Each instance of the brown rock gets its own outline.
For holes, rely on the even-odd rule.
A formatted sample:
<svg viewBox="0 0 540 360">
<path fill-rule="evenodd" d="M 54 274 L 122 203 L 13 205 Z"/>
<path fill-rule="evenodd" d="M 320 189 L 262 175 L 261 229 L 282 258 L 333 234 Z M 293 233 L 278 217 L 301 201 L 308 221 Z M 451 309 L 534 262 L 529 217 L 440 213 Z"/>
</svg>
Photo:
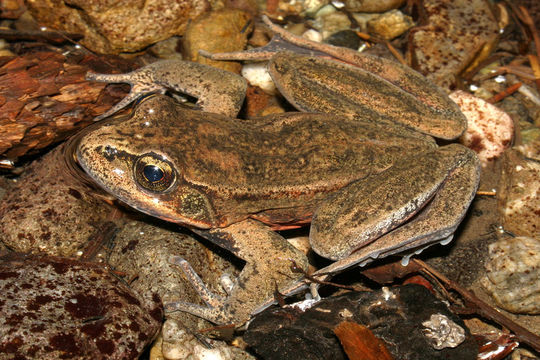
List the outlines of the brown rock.
<svg viewBox="0 0 540 360">
<path fill-rule="evenodd" d="M 405 2 L 405 0 L 345 0 L 345 7 L 348 11 L 355 12 L 361 12 L 380 13 L 385 12 L 392 9 L 396 9 L 402 6 Z"/>
<path fill-rule="evenodd" d="M 240 10 L 230 9 L 226 9 L 212 12 L 191 23 L 186 31 L 183 41 L 183 52 L 187 60 L 203 63 L 227 70 L 232 72 L 239 73 L 242 65 L 236 62 L 210 60 L 199 55 L 199 50 L 205 50 L 211 53 L 224 52 L 229 52 L 243 50 L 247 43 L 247 37 L 252 30 L 251 17 L 248 13 Z"/>
<path fill-rule="evenodd" d="M 427 0 L 423 2 L 427 19 L 427 24 L 411 29 L 408 49 L 411 66 L 432 80 L 438 85 L 446 89 L 454 87 L 456 75 L 462 71 L 477 55 L 484 48 L 483 56 L 489 56 L 489 49 L 497 40 L 499 33 L 498 24 L 491 10 L 488 2 L 484 0 L 458 0 L 454 1 L 440 0 Z"/>
<path fill-rule="evenodd" d="M 182 35 L 189 20 L 195 18 L 208 10 L 209 6 L 207 0 L 178 0 L 170 1 L 166 0 L 132 1 L 128 0 L 116 1 L 86 0 L 29 0 L 27 4 L 29 9 L 38 22 L 49 27 L 73 33 L 79 33 L 84 35 L 81 44 L 96 52 L 101 53 L 117 54 L 125 52 L 136 52 L 152 44 L 174 35 Z"/>
<path fill-rule="evenodd" d="M 83 251 L 90 237 L 97 232 L 99 227 L 110 219 L 111 209 L 103 201 L 93 197 L 89 187 L 83 183 L 68 170 L 64 157 L 63 144 L 29 166 L 25 172 L 6 192 L 0 203 L 0 241 L 13 250 L 21 252 L 43 252 L 51 255 L 74 256 L 79 251 Z"/>
</svg>

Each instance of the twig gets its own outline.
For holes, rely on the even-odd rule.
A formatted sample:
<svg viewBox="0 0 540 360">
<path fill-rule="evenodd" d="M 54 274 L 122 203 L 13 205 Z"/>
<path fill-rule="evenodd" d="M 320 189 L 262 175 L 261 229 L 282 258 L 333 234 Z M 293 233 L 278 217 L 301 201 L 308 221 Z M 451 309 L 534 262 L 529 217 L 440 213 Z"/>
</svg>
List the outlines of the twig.
<svg viewBox="0 0 540 360">
<path fill-rule="evenodd" d="M 504 90 L 496 94 L 486 101 L 492 104 L 502 100 L 508 96 L 509 96 L 515 92 L 522 86 L 522 82 L 517 82 L 517 83 L 510 86 Z"/>
</svg>

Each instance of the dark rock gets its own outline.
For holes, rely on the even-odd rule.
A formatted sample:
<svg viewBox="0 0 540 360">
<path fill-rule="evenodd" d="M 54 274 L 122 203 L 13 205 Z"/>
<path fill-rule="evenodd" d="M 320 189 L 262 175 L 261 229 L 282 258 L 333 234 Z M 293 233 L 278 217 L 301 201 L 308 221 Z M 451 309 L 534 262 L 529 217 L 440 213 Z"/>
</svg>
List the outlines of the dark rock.
<svg viewBox="0 0 540 360">
<path fill-rule="evenodd" d="M 388 349 L 396 359 L 476 359 L 477 346 L 461 319 L 449 311 L 445 304 L 438 300 L 424 287 L 417 285 L 406 285 L 372 292 L 356 292 L 325 299 L 304 312 L 293 308 L 273 308 L 266 311 L 252 321 L 244 337 L 245 341 L 259 354 L 266 359 L 347 359 L 338 340 L 333 331 L 334 327 L 344 321 L 351 321 L 366 326 L 379 338 L 385 342 Z M 436 350 L 429 339 L 425 335 L 426 329 L 423 323 L 429 320 L 433 314 L 442 314 L 464 330 L 464 339 L 458 347 Z"/>
</svg>

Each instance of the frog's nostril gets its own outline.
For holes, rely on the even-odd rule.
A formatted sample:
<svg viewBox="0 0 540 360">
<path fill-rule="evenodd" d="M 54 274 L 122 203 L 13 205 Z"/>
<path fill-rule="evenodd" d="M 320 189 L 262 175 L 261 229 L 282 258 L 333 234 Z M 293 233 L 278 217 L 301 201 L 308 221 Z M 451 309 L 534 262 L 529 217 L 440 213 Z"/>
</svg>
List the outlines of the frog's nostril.
<svg viewBox="0 0 540 360">
<path fill-rule="evenodd" d="M 117 149 L 109 145 L 106 145 L 103 149 L 103 155 L 106 159 L 110 160 L 114 159 L 117 153 Z"/>
<path fill-rule="evenodd" d="M 115 151 L 116 150 L 112 147 L 108 145 L 107 144 L 104 148 L 104 152 L 106 156 L 110 156 L 114 155 Z"/>
</svg>

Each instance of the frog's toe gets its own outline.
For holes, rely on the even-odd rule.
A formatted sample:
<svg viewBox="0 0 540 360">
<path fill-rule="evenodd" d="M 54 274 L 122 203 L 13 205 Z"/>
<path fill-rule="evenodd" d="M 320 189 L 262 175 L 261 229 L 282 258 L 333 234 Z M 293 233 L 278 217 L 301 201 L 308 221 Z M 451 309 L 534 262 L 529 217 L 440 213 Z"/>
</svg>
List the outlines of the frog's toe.
<svg viewBox="0 0 540 360">
<path fill-rule="evenodd" d="M 224 313 L 222 308 L 207 307 L 196 304 L 180 301 L 175 301 L 173 302 L 169 302 L 164 304 L 165 313 L 169 313 L 178 311 L 185 312 L 204 319 L 216 324 L 223 324 L 230 323 L 231 319 Z"/>
<path fill-rule="evenodd" d="M 223 306 L 225 299 L 220 296 L 215 294 L 206 286 L 202 280 L 197 274 L 188 261 L 183 258 L 179 256 L 171 256 L 169 259 L 170 263 L 177 265 L 180 267 L 198 294 L 205 303 L 210 307 L 214 307 L 214 308 Z"/>
</svg>

